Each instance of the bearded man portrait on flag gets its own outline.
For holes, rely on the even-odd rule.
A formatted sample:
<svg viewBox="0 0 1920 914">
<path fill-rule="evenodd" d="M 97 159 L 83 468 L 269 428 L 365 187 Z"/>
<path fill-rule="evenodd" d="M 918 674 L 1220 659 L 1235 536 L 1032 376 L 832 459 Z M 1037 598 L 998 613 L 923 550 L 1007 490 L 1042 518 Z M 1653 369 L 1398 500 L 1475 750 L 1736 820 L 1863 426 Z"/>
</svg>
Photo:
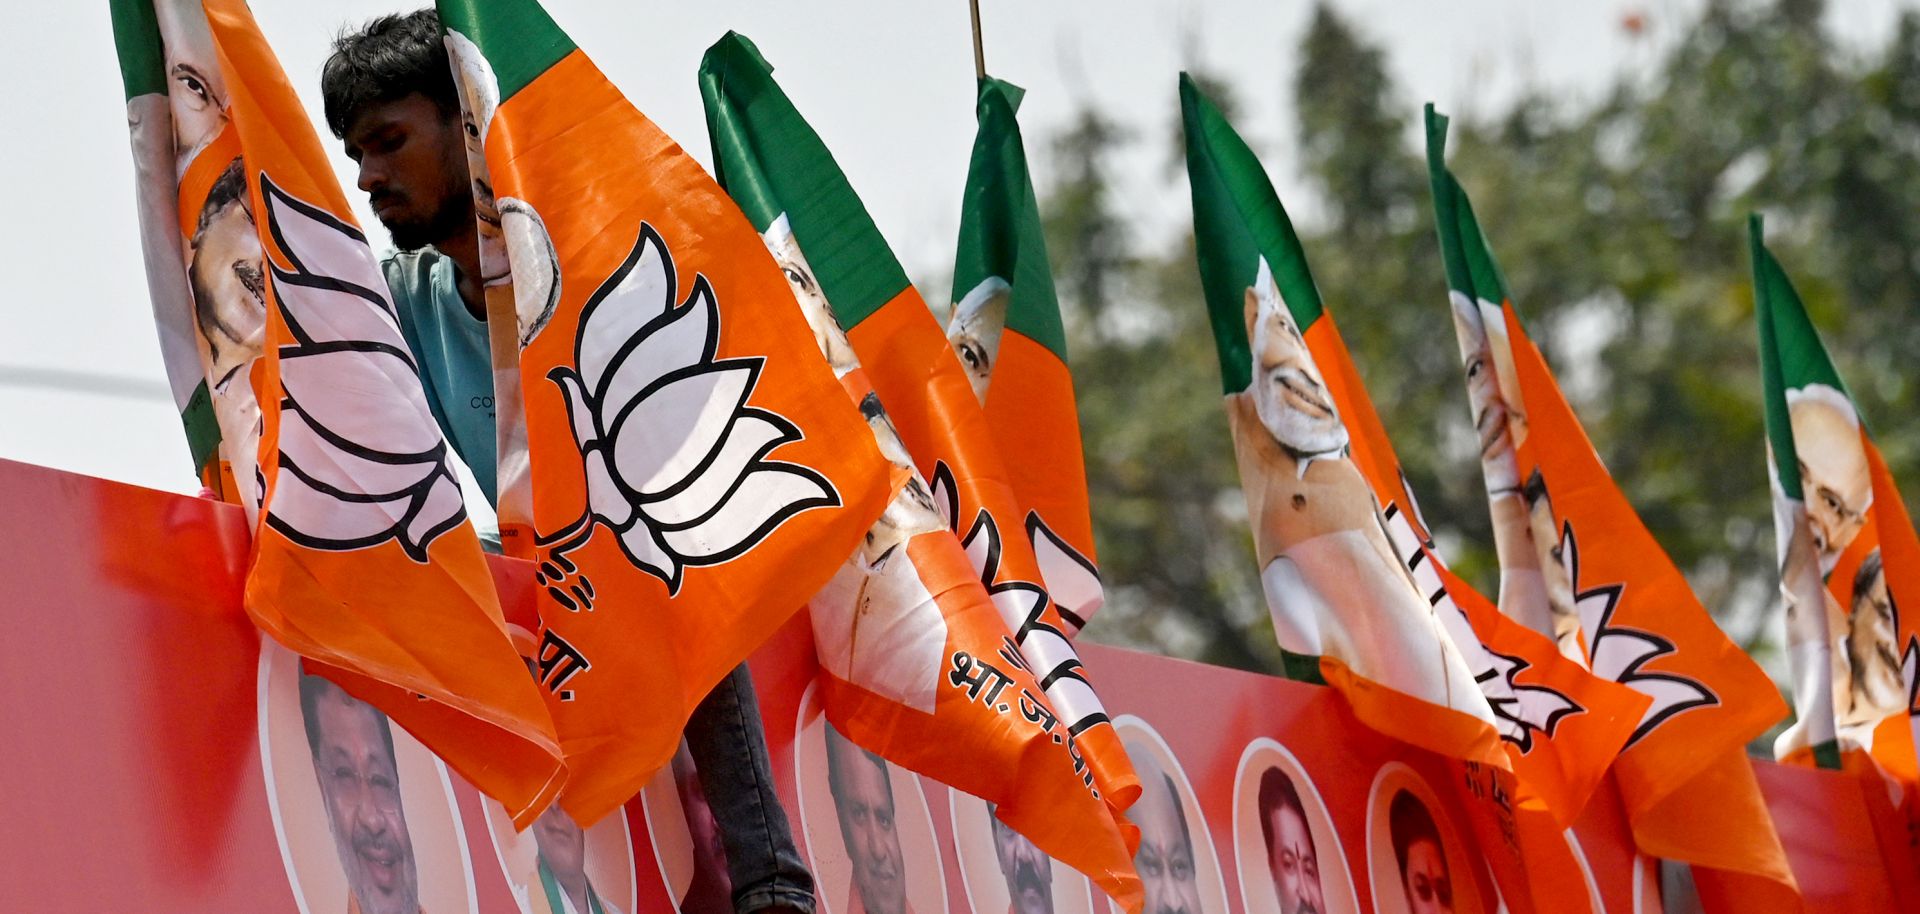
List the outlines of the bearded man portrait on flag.
<svg viewBox="0 0 1920 914">
<path fill-rule="evenodd" d="M 340 35 L 322 72 L 321 85 L 328 125 L 358 166 L 357 182 L 400 250 L 381 261 L 409 344 L 421 363 L 434 416 L 490 498 L 496 493 L 495 389 L 481 267 L 481 223 L 476 217 L 475 182 L 469 175 L 465 127 L 440 19 L 433 9 L 383 17 Z M 687 742 L 725 843 L 736 908 L 740 911 L 813 911 L 813 882 L 795 847 L 788 821 L 774 787 L 750 673 L 741 663 L 696 708 L 686 726 Z"/>
</svg>

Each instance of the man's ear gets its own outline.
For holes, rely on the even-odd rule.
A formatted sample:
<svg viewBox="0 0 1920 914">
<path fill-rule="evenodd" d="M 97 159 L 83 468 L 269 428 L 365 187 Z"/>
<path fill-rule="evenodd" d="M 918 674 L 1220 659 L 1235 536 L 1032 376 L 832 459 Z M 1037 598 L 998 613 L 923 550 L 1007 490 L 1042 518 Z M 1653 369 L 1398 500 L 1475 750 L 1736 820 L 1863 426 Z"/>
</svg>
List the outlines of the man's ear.
<svg viewBox="0 0 1920 914">
<path fill-rule="evenodd" d="M 1244 313 L 1247 337 L 1249 346 L 1252 346 L 1256 335 L 1255 330 L 1258 321 L 1259 303 L 1258 296 L 1254 287 L 1249 287 L 1245 290 L 1244 303 Z"/>
</svg>

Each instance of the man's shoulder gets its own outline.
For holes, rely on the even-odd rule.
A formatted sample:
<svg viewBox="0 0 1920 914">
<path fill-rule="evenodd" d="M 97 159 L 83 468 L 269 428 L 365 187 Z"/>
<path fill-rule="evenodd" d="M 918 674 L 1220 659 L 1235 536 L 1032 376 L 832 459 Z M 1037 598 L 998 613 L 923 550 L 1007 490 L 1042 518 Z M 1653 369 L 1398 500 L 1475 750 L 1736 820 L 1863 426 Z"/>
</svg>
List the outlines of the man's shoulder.
<svg viewBox="0 0 1920 914">
<path fill-rule="evenodd" d="M 407 287 L 407 291 L 426 288 L 431 283 L 434 266 L 446 256 L 430 247 L 409 251 L 391 251 L 381 258 L 380 264 L 387 281 L 397 294 L 401 294 L 401 286 Z"/>
</svg>

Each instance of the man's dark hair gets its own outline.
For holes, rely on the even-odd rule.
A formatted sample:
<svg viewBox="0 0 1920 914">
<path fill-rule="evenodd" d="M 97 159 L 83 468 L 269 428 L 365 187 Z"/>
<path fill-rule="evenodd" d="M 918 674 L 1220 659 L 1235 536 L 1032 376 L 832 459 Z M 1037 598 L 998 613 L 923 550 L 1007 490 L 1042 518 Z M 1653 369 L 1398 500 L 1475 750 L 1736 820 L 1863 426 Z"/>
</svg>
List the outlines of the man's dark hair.
<svg viewBox="0 0 1920 914">
<path fill-rule="evenodd" d="M 1539 469 L 1535 468 L 1520 488 L 1524 503 L 1530 508 L 1540 501 L 1545 500 L 1551 505 L 1549 494 L 1543 477 Z"/>
<path fill-rule="evenodd" d="M 1259 785 L 1257 802 L 1258 814 L 1264 843 L 1270 853 L 1273 849 L 1275 841 L 1273 818 L 1282 809 L 1292 809 L 1302 822 L 1306 822 L 1306 811 L 1292 779 L 1276 765 L 1263 772 Z"/>
<path fill-rule="evenodd" d="M 390 102 L 417 93 L 434 102 L 448 117 L 459 117 L 458 97 L 439 17 L 434 9 L 426 8 L 412 13 L 381 16 L 366 23 L 357 31 L 342 31 L 333 41 L 333 53 L 322 67 L 321 86 L 326 122 L 336 138 L 343 138 L 351 121 L 365 106 Z"/>
<path fill-rule="evenodd" d="M 1856 573 L 1853 583 L 1853 600 L 1857 602 L 1862 598 L 1873 583 L 1883 572 L 1883 560 L 1879 549 L 1875 549 L 1863 560 Z"/>
<path fill-rule="evenodd" d="M 345 700 L 360 703 L 337 685 L 323 677 L 302 671 L 299 676 L 300 701 L 306 737 L 311 754 L 318 758 L 320 741 L 320 726 L 318 722 L 318 705 L 322 699 Z M 389 719 L 382 713 L 368 705 L 368 709 L 377 715 L 385 749 L 389 758 L 396 757 Z"/>
<path fill-rule="evenodd" d="M 1389 832 L 1399 871 L 1404 881 L 1407 869 L 1409 850 L 1412 844 L 1420 840 L 1430 841 L 1438 850 L 1443 847 L 1437 827 L 1431 814 L 1422 801 L 1409 791 L 1402 789 L 1396 793 L 1389 806 Z"/>
<path fill-rule="evenodd" d="M 840 744 L 853 750 L 866 761 L 872 763 L 880 771 L 883 782 L 888 786 L 888 799 L 891 803 L 890 773 L 884 761 L 877 755 L 841 736 L 829 723 L 826 727 L 827 769 L 829 791 L 837 803 L 843 795 L 846 774 L 842 769 L 841 752 L 836 749 Z"/>
</svg>

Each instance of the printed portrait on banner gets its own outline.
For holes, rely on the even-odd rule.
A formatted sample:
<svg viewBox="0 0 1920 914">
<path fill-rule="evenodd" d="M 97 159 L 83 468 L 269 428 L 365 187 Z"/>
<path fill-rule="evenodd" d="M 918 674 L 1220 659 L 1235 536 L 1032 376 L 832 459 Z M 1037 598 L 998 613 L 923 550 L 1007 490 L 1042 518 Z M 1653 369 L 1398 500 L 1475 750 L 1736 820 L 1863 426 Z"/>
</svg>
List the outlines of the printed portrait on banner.
<svg viewBox="0 0 1920 914">
<path fill-rule="evenodd" d="M 1143 791 L 1127 816 L 1140 830 L 1140 843 L 1133 860 L 1145 892 L 1144 914 L 1227 914 L 1229 909 L 1222 869 L 1193 785 L 1168 743 L 1144 719 L 1122 714 L 1113 722 L 1138 776 Z"/>
<path fill-rule="evenodd" d="M 273 821 L 289 883 L 303 914 L 414 914 L 477 911 L 467 845 L 450 778 L 443 763 L 375 708 L 349 694 L 329 680 L 303 669 L 301 658 L 269 641 L 263 641 L 258 677 L 260 751 Z"/>
<path fill-rule="evenodd" d="M 1242 900 L 1248 914 L 1353 914 L 1361 910 L 1342 842 L 1323 797 L 1302 764 L 1283 744 L 1264 736 L 1250 743 L 1242 755 L 1234 783 L 1234 843 Z"/>
<path fill-rule="evenodd" d="M 1469 851 L 1469 843 L 1445 811 L 1433 786 L 1404 763 L 1390 762 L 1376 775 L 1367 802 L 1367 841 L 1369 877 L 1376 911 L 1382 914 L 1486 914 L 1497 909 L 1481 896 L 1481 877 L 1484 867 Z"/>
<path fill-rule="evenodd" d="M 816 688 L 810 688 L 800 705 L 794 750 L 802 843 L 816 882 L 816 894 L 825 914 L 947 914 L 945 867 L 921 779 L 846 739 L 824 719 Z"/>
<path fill-rule="evenodd" d="M 1029 840 L 995 818 L 992 804 L 958 790 L 949 789 L 948 797 L 959 868 L 969 906 L 977 914 L 1000 914 L 1092 914 L 1091 883 L 1075 870 L 1048 857 Z"/>
</svg>

